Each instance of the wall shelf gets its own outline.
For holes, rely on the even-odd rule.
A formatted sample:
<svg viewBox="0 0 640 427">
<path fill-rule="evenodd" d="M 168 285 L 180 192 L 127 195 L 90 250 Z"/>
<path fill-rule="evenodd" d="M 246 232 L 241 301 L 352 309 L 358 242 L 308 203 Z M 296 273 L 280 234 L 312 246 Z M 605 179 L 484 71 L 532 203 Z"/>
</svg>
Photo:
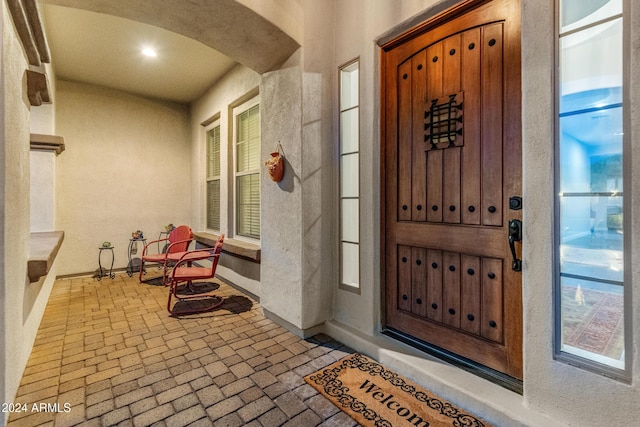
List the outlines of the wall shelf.
<svg viewBox="0 0 640 427">
<path fill-rule="evenodd" d="M 64 138 L 59 136 L 52 135 L 34 134 L 32 133 L 30 136 L 30 150 L 47 151 L 52 151 L 57 155 L 65 150 Z"/>
<path fill-rule="evenodd" d="M 52 232 L 36 232 L 30 234 L 30 256 L 28 260 L 28 276 L 31 283 L 36 282 L 42 277 L 48 274 L 64 239 L 64 231 L 54 231 Z"/>
</svg>

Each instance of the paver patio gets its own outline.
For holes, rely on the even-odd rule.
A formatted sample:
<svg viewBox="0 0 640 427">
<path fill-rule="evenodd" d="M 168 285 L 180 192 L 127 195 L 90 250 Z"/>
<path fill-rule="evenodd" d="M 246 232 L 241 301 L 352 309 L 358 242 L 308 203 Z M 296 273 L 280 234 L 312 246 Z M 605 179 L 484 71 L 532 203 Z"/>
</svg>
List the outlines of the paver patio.
<svg viewBox="0 0 640 427">
<path fill-rule="evenodd" d="M 348 355 L 353 351 L 323 334 L 304 341 L 264 316 L 259 304 L 233 287 L 216 280 L 217 294 L 225 297 L 225 304 L 214 312 L 177 318 L 170 317 L 166 310 L 168 288 L 141 283 L 123 273 L 113 279 L 103 278 L 101 282 L 89 277 L 56 280 L 14 403 L 15 412 L 10 414 L 9 426 L 186 426 L 354 426 L 355 422 L 303 381 L 302 377 Z"/>
</svg>

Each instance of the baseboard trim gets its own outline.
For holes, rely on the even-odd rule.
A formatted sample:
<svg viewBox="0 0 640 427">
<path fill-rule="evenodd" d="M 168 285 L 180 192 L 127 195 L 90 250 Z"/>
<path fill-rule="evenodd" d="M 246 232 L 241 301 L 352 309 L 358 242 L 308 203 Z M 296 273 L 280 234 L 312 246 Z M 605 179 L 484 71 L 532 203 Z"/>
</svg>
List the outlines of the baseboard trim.
<svg viewBox="0 0 640 427">
<path fill-rule="evenodd" d="M 324 330 L 324 325 L 320 324 L 309 328 L 303 329 L 297 327 L 279 316 L 268 310 L 263 308 L 262 307 L 265 317 L 277 323 L 286 329 L 290 332 L 304 339 L 306 339 L 323 332 Z"/>
</svg>

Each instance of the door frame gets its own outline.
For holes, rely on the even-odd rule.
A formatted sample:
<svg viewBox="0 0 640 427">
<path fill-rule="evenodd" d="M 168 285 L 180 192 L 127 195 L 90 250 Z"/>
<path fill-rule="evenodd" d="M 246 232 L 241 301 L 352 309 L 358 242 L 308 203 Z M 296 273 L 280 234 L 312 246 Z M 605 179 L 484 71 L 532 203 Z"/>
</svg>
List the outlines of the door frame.
<svg viewBox="0 0 640 427">
<path fill-rule="evenodd" d="M 444 360 L 452 364 L 521 394 L 523 393 L 523 385 L 522 381 L 420 340 L 405 333 L 387 327 L 387 300 L 386 295 L 387 275 L 387 226 L 386 205 L 388 198 L 386 183 L 388 175 L 387 168 L 387 113 L 386 102 L 387 86 L 384 53 L 398 46 L 427 32 L 431 31 L 488 3 L 493 0 L 463 0 L 443 10 L 436 10 L 434 14 L 422 22 L 379 44 L 380 87 L 380 212 L 380 329 L 382 333 Z M 503 127 L 505 131 L 504 137 L 518 138 L 522 142 L 522 118 L 520 113 L 518 121 L 506 123 Z M 521 62 L 519 59 L 517 69 L 512 70 L 508 76 L 505 73 L 505 81 L 516 76 L 521 80 Z M 505 96 L 517 96 L 519 106 L 523 105 L 521 94 L 509 93 L 505 87 Z M 520 142 L 518 151 L 510 155 L 522 159 L 522 145 Z M 518 7 L 517 25 L 519 34 L 521 32 L 520 9 Z M 521 305 L 521 312 L 518 320 L 523 335 L 523 314 Z M 524 339 L 521 335 L 520 340 L 520 350 L 522 354 Z M 519 42 L 517 51 L 513 55 L 521 53 L 521 46 Z M 522 165 L 521 160 L 518 165 L 522 174 Z M 521 83 L 515 86 L 520 89 Z M 504 161 L 509 161 L 506 155 Z M 510 167 L 505 164 L 505 168 Z"/>
</svg>

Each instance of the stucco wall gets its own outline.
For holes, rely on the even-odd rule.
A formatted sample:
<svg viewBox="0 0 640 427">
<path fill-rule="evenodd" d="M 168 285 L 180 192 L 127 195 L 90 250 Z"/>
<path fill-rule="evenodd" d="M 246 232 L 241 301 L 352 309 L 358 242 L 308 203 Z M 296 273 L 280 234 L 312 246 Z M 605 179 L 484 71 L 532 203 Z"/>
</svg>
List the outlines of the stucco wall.
<svg viewBox="0 0 640 427">
<path fill-rule="evenodd" d="M 180 108 L 90 86 L 61 83 L 58 115 L 59 133 L 65 137 L 68 149 L 60 158 L 58 227 L 68 232 L 60 256 L 67 272 L 90 271 L 96 268 L 97 245 L 108 239 L 117 246 L 117 266 L 124 266 L 129 232 L 141 227 L 150 239 L 166 222 L 191 222 L 194 228 L 204 228 L 202 122 L 219 112 L 223 125 L 229 125 L 229 106 L 261 83 L 270 97 L 262 102 L 269 107 L 269 135 L 277 138 L 277 127 L 288 119 L 276 110 L 278 100 L 290 102 L 283 110 L 303 116 L 301 122 L 286 127 L 285 154 L 291 154 L 292 171 L 316 188 L 307 196 L 295 184 L 289 194 L 271 183 L 263 183 L 263 195 L 287 203 L 288 217 L 277 216 L 277 203 L 266 205 L 262 223 L 269 222 L 262 250 L 274 244 L 286 257 L 271 251 L 274 270 L 264 277 L 264 285 L 278 285 L 278 272 L 286 271 L 287 289 L 280 289 L 281 300 L 266 300 L 264 305 L 301 329 L 322 317 L 304 305 L 315 296 L 334 292 L 333 317 L 357 338 L 347 343 L 358 349 L 378 348 L 380 358 L 390 362 L 402 359 L 415 368 L 404 370 L 425 386 L 434 386 L 434 372 L 443 373 L 435 387 L 474 409 L 480 404 L 495 410 L 519 412 L 523 424 L 592 426 L 632 424 L 640 416 L 638 378 L 638 349 L 634 347 L 634 378 L 630 386 L 553 360 L 552 263 L 553 197 L 553 87 L 553 0 L 523 1 L 523 196 L 525 200 L 523 258 L 525 396 L 508 393 L 467 374 L 398 345 L 394 347 L 377 333 L 380 326 L 380 306 L 379 195 L 379 53 L 376 41 L 395 35 L 437 12 L 433 5 L 452 5 L 456 1 L 401 0 L 353 0 L 331 2 L 334 19 L 320 19 L 334 25 L 315 25 L 304 21 L 304 49 L 291 63 L 301 67 L 283 70 L 261 77 L 246 68 L 236 68 L 193 106 L 189 130 L 185 112 Z M 319 235 L 313 228 L 314 209 L 321 209 L 323 221 L 329 218 L 328 234 L 335 236 L 335 186 L 312 176 L 316 158 L 334 154 L 337 137 L 337 82 L 333 79 L 340 64 L 360 56 L 361 94 L 361 217 L 362 291 L 360 295 L 338 290 L 336 281 L 314 279 L 312 268 L 325 261 L 336 247 L 313 246 L 313 240 L 304 241 L 308 225 L 311 237 Z M 3 90 L 4 149 L 2 155 L 4 204 L 2 261 L 3 285 L 0 295 L 5 308 L 4 391 L 9 398 L 19 379 L 14 367 L 22 362 L 15 349 L 20 332 L 22 297 L 9 286 L 24 286 L 28 228 L 28 203 L 15 197 L 28 190 L 28 149 L 15 142 L 28 137 L 28 109 L 21 96 L 21 69 L 25 62 L 8 23 L 3 1 Z M 627 2 L 632 15 L 630 70 L 640 69 L 640 6 Z M 638 257 L 640 217 L 637 186 L 625 189 L 625 200 L 632 205 L 632 260 Z M 630 72 L 631 138 L 640 132 L 639 77 Z M 634 308 L 640 306 L 640 265 L 632 261 L 631 288 Z M 293 216 L 292 235 L 281 241 L 274 237 L 277 227 Z M 306 21 L 316 15 L 319 1 L 300 1 Z M 535 423 L 527 409 L 550 416 L 552 423 Z M 640 151 L 632 146 L 628 153 L 634 166 L 640 164 Z M 632 315 L 634 332 L 640 328 L 640 311 Z M 332 49 L 312 40 L 334 40 Z M 639 169 L 633 169 L 631 182 L 639 182 Z M 327 268 L 337 270 L 337 258 L 333 257 Z M 189 208 L 161 216 L 176 206 Z M 333 126 L 333 136 L 322 132 L 325 126 Z M 319 165 L 332 172 L 332 166 L 323 160 Z M 180 192 L 190 187 L 193 200 Z M 263 140 L 263 152 L 275 140 Z M 166 203 L 177 198 L 184 203 Z M 293 266 L 285 271 L 289 258 Z M 285 91 L 276 90 L 286 83 Z"/>
<path fill-rule="evenodd" d="M 380 259 L 379 250 L 380 240 L 379 155 L 380 151 L 379 134 L 379 93 L 377 51 L 375 41 L 377 35 L 399 20 L 398 15 L 402 14 L 401 10 L 405 8 L 404 2 L 396 7 L 389 2 L 377 2 L 375 9 L 367 6 L 367 0 L 337 3 L 335 13 L 336 23 L 334 71 L 337 74 L 338 67 L 355 58 L 359 58 L 360 108 L 360 200 L 360 252 L 361 266 L 368 266 L 361 269 L 360 295 L 335 287 L 334 311 L 333 316 L 338 321 L 369 335 L 374 335 L 379 328 L 380 316 Z M 338 140 L 338 123 L 334 127 L 334 141 Z M 334 85 L 334 93 L 338 94 L 338 81 Z M 353 25 L 357 25 L 360 31 L 353 31 Z M 405 12 L 403 16 L 405 20 L 411 13 Z M 337 101 L 337 95 L 333 105 L 336 112 Z M 339 121 L 336 113 L 334 120 Z"/>
<path fill-rule="evenodd" d="M 2 99 L 3 141 L 0 155 L 3 213 L 1 222 L 2 238 L 0 268 L 2 272 L 1 294 L 3 311 L 0 327 L 4 332 L 2 346 L 2 402 L 11 402 L 16 391 L 36 332 L 24 326 L 23 304 L 25 289 L 28 285 L 27 272 L 27 261 L 29 254 L 29 198 L 24 196 L 29 194 L 29 103 L 26 97 L 26 83 L 24 72 L 28 66 L 5 2 L 2 2 L 2 66 L 1 70 L 3 83 Z M 4 413 L 0 413 L 0 424 L 4 423 Z"/>
<path fill-rule="evenodd" d="M 378 42 L 400 34 L 426 18 L 426 10 L 431 10 L 432 14 L 454 4 L 453 0 L 442 1 L 434 0 L 408 0 L 400 1 L 378 0 L 372 3 L 366 0 L 356 0 L 347 2 L 336 2 L 335 17 L 335 56 L 333 62 L 333 72 L 337 74 L 338 67 L 355 58 L 360 58 L 360 177 L 361 181 L 360 194 L 360 232 L 361 240 L 360 249 L 361 265 L 366 267 L 361 269 L 361 287 L 359 295 L 345 290 L 336 289 L 333 318 L 369 335 L 377 333 L 381 321 L 380 290 L 380 233 L 380 174 L 380 119 L 379 115 L 380 101 L 380 67 Z M 337 141 L 337 115 L 334 116 L 334 141 Z M 332 91 L 338 93 L 337 80 Z M 334 114 L 337 109 L 337 97 L 334 103 Z"/>
<path fill-rule="evenodd" d="M 524 354 L 524 396 L 506 395 L 487 384 L 483 393 L 473 392 L 477 382 L 451 371 L 440 377 L 442 365 L 394 344 L 377 333 L 380 327 L 380 281 L 379 222 L 379 120 L 380 90 L 377 40 L 387 40 L 433 15 L 444 7 L 458 2 L 454 1 L 359 1 L 335 2 L 335 49 L 334 68 L 355 57 L 360 57 L 360 96 L 361 180 L 369 184 L 361 186 L 361 262 L 363 266 L 360 295 L 335 289 L 334 318 L 329 328 L 339 336 L 353 338 L 353 346 L 366 352 L 375 348 L 378 355 L 424 384 L 473 407 L 479 400 L 487 408 L 491 407 L 531 425 L 573 425 L 578 426 L 629 425 L 640 417 L 638 378 L 638 352 L 634 347 L 633 381 L 631 385 L 582 370 L 553 360 L 553 271 L 553 150 L 554 130 L 553 103 L 554 37 L 554 0 L 522 1 L 523 78 L 523 197 L 525 201 L 523 254 Z M 639 39 L 640 6 L 627 2 L 631 16 L 631 70 L 636 70 L 640 63 L 638 51 Z M 632 204 L 632 233 L 625 239 L 631 239 L 633 248 L 638 247 L 638 187 L 625 188 L 625 201 Z M 638 134 L 640 123 L 637 104 L 640 94 L 637 72 L 630 72 L 632 137 Z M 639 306 L 640 268 L 633 261 L 630 288 L 635 308 Z M 626 155 L 633 156 L 632 165 L 639 164 L 640 156 L 632 143 Z M 640 327 L 639 314 L 633 314 L 633 331 Z M 633 170 L 631 182 L 638 182 L 638 170 Z M 549 416 L 542 424 L 535 413 Z M 632 261 L 639 255 L 635 249 L 630 254 Z M 513 402 L 510 410 L 500 400 Z"/>
<path fill-rule="evenodd" d="M 263 259 L 261 265 L 261 303 L 267 314 L 273 316 L 296 334 L 310 335 L 331 316 L 332 287 L 335 277 L 333 243 L 335 227 L 333 189 L 335 168 L 333 160 L 332 128 L 333 70 L 332 66 L 333 36 L 329 30 L 333 24 L 333 3 L 303 1 L 304 47 L 289 59 L 286 66 L 279 70 L 263 74 L 261 84 L 262 106 L 262 158 L 267 158 L 280 141 L 285 155 L 285 175 L 280 183 L 272 183 L 263 169 L 261 185 L 261 206 Z"/>
<path fill-rule="evenodd" d="M 134 20 L 169 30 L 196 40 L 234 59 L 238 62 L 261 72 L 266 72 L 278 67 L 300 46 L 294 38 L 300 34 L 300 27 L 295 24 L 300 14 L 300 10 L 294 0 L 279 0 L 267 1 L 245 0 L 240 1 L 230 0 L 177 2 L 173 0 L 139 0 L 132 2 L 115 2 L 99 0 L 49 0 L 49 3 L 95 11 Z"/>
<path fill-rule="evenodd" d="M 554 73 L 554 41 L 554 10 L 552 1 L 523 2 L 523 142 L 524 230 L 523 259 L 526 260 L 523 275 L 525 369 L 524 396 L 529 405 L 551 414 L 556 419 L 575 426 L 632 425 L 640 416 L 640 408 L 637 403 L 640 397 L 637 342 L 633 349 L 633 379 L 630 385 L 553 360 L 553 313 L 552 309 L 553 259 L 553 234 L 554 214 L 553 209 L 554 119 L 549 106 L 553 104 L 553 87 L 549 85 Z M 634 261 L 640 254 L 638 250 L 638 204 L 639 187 L 625 188 L 625 204 L 631 204 L 632 228 L 624 237 L 632 242 L 631 251 L 624 254 L 631 257 L 631 271 L 625 292 L 630 292 L 633 297 L 633 308 L 640 305 L 640 270 Z M 640 115 L 638 111 L 640 80 L 638 73 L 631 71 L 628 86 L 631 96 L 627 105 L 631 120 L 630 150 L 624 152 L 631 170 L 631 183 L 638 182 L 640 172 L 636 166 L 640 157 L 631 140 L 636 139 L 640 128 Z M 640 58 L 638 49 L 640 37 L 637 25 L 640 19 L 640 8 L 637 3 L 628 2 L 631 21 L 631 54 L 628 58 L 632 65 L 631 70 L 637 69 Z M 632 327 L 635 332 L 640 326 L 637 310 L 632 316 Z"/>
<path fill-rule="evenodd" d="M 47 76 L 48 89 L 51 102 L 42 104 L 36 108 L 31 108 L 30 121 L 30 133 L 55 135 L 55 112 L 56 82 L 54 69 L 50 63 L 43 63 L 42 67 Z"/>
<path fill-rule="evenodd" d="M 260 297 L 263 308 L 285 322 L 288 327 L 299 333 L 320 324 L 330 317 L 331 286 L 333 275 L 331 250 L 333 222 L 331 143 L 332 123 L 327 119 L 331 114 L 331 74 L 324 56 L 316 52 L 331 52 L 332 38 L 313 41 L 314 31 L 308 34 L 310 55 L 296 54 L 283 69 L 259 75 L 245 67 L 237 66 L 192 106 L 192 148 L 193 222 L 203 231 L 205 227 L 205 126 L 213 117 L 221 123 L 221 174 L 230 184 L 221 186 L 221 204 L 223 208 L 220 231 L 233 239 L 234 230 L 231 218 L 233 214 L 232 157 L 232 107 L 242 102 L 259 85 L 261 112 L 261 158 L 266 159 L 280 141 L 285 155 L 285 175 L 279 184 L 269 179 L 265 168 L 261 168 L 261 242 L 262 255 L 258 283 L 246 275 L 255 271 L 255 266 L 245 261 L 224 256 L 218 268 L 220 276 Z M 331 26 L 332 10 L 320 7 L 307 17 L 319 29 Z M 314 72 L 303 72 L 300 62 L 304 56 L 306 68 Z"/>
<path fill-rule="evenodd" d="M 30 228 L 32 232 L 55 231 L 55 182 L 56 176 L 55 163 L 56 157 L 55 153 L 48 151 L 31 151 L 30 156 L 30 169 L 31 173 L 30 188 Z"/>
<path fill-rule="evenodd" d="M 302 256 L 302 328 L 306 329 L 323 323 L 331 317 L 332 287 L 336 282 L 336 268 L 332 257 L 337 227 L 336 217 L 335 178 L 338 167 L 334 161 L 333 128 L 332 116 L 334 111 L 332 103 L 335 93 L 333 83 L 336 79 L 336 73 L 332 63 L 328 59 L 333 57 L 334 33 L 325 33 L 326 28 L 332 27 L 334 23 L 334 3 L 305 1 L 304 27 L 305 31 L 302 64 L 304 72 L 302 78 L 302 231 Z M 323 37 L 318 37 L 318 33 L 324 33 Z"/>
<path fill-rule="evenodd" d="M 284 179 L 278 184 L 271 182 L 264 172 L 261 177 L 261 216 L 262 222 L 263 260 L 261 266 L 261 303 L 263 307 L 298 328 L 302 330 L 302 296 L 303 292 L 302 277 L 302 157 L 302 76 L 298 67 L 293 67 L 286 70 L 269 73 L 263 76 L 261 87 L 263 98 L 261 115 L 262 123 L 262 153 L 264 158 L 274 149 L 277 142 L 281 141 L 286 158 Z"/>
<path fill-rule="evenodd" d="M 56 153 L 49 151 L 31 151 L 30 156 L 30 227 L 32 232 L 47 231 L 55 231 L 55 212 L 56 208 L 55 197 L 55 177 Z M 39 106 L 30 108 L 30 132 L 36 134 L 55 135 L 55 78 L 53 70 L 50 64 L 44 64 L 44 68 L 48 77 L 48 84 L 51 103 L 44 103 Z"/>
<path fill-rule="evenodd" d="M 93 272 L 98 268 L 98 248 L 105 240 L 115 246 L 115 268 L 126 268 L 128 261 L 127 247 L 133 231 L 142 230 L 148 241 L 156 239 L 167 224 L 190 224 L 190 140 L 188 111 L 185 106 L 150 100 L 96 86 L 60 81 L 57 85 L 56 116 L 57 133 L 65 138 L 66 151 L 57 158 L 56 229 L 65 231 L 65 242 L 59 253 L 59 275 Z M 138 257 L 143 248 L 138 245 Z"/>
<path fill-rule="evenodd" d="M 191 207 L 191 222 L 193 230 L 206 231 L 206 126 L 201 125 L 207 123 L 214 117 L 220 121 L 221 158 L 221 176 L 230 178 L 223 181 L 228 185 L 221 185 L 221 206 L 224 207 L 233 202 L 233 189 L 232 185 L 233 165 L 231 158 L 233 151 L 232 141 L 233 107 L 258 94 L 260 76 L 255 72 L 241 65 L 237 65 L 211 88 L 199 99 L 191 105 L 190 123 L 191 145 L 190 157 L 192 202 Z M 260 297 L 260 266 L 250 261 L 223 254 L 217 269 L 217 275 L 255 295 Z M 221 232 L 226 234 L 226 238 L 233 238 L 233 229 L 231 216 L 233 211 L 229 209 L 221 211 Z"/>
<path fill-rule="evenodd" d="M 302 9 L 299 4 L 299 0 L 272 0 L 268 1 L 260 0 L 237 0 L 237 2 L 242 4 L 259 14 L 270 22 L 277 26 L 280 30 L 286 33 L 299 43 L 303 40 L 303 16 Z"/>
</svg>

